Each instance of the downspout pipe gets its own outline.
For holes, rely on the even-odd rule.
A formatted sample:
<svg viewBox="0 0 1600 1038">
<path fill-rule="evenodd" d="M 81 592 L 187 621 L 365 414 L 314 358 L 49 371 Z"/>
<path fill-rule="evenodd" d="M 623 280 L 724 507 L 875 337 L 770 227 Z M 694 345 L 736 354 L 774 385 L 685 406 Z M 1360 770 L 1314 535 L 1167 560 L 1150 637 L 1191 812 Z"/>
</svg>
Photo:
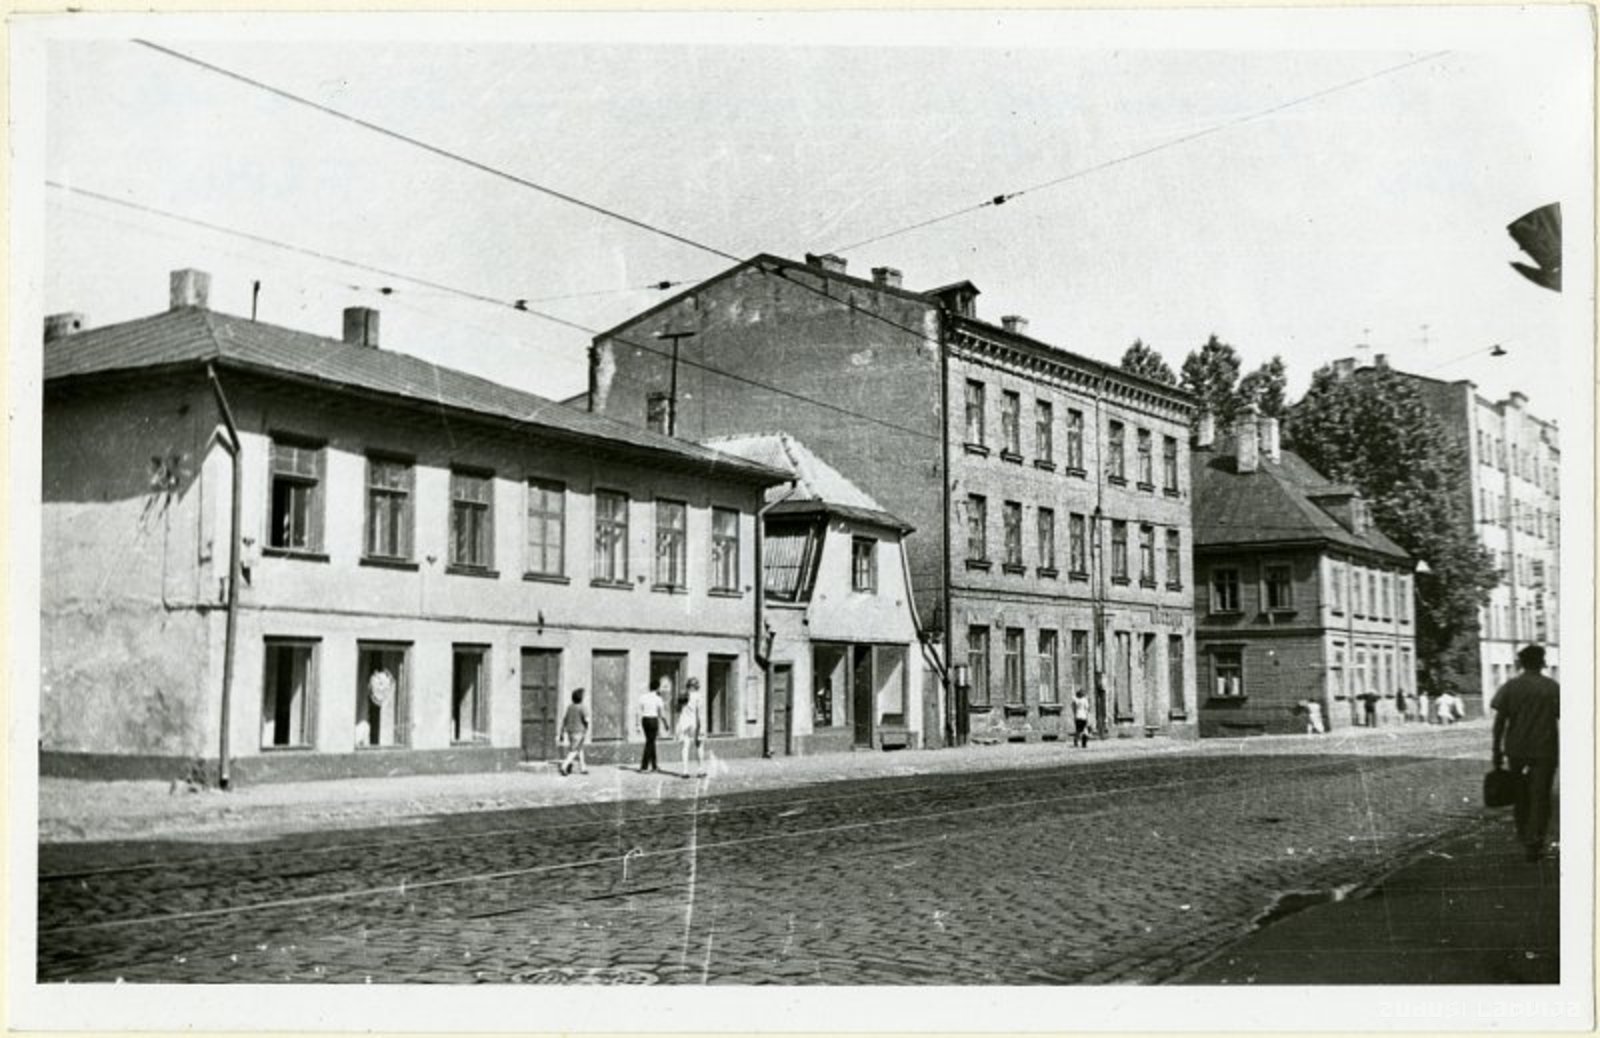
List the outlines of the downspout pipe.
<svg viewBox="0 0 1600 1038">
<path fill-rule="evenodd" d="M 940 412 L 941 510 L 943 574 L 941 593 L 943 653 L 945 667 L 941 676 L 941 689 L 943 693 L 945 743 L 947 747 L 961 745 L 964 740 L 964 707 L 950 677 L 953 648 L 952 575 L 952 538 L 951 525 L 954 517 L 951 480 L 950 408 L 951 404 L 950 379 L 950 335 L 948 324 L 941 313 L 939 342 L 940 356 L 940 382 L 938 400 Z"/>
<path fill-rule="evenodd" d="M 231 789 L 231 766 L 230 733 L 232 684 L 236 646 L 239 587 L 242 576 L 241 532 L 242 500 L 242 457 L 240 436 L 229 405 L 213 364 L 207 363 L 206 373 L 228 434 L 225 446 L 231 459 L 231 488 L 229 554 L 229 575 L 227 591 L 223 670 L 220 709 L 218 786 L 224 791 Z"/>
</svg>

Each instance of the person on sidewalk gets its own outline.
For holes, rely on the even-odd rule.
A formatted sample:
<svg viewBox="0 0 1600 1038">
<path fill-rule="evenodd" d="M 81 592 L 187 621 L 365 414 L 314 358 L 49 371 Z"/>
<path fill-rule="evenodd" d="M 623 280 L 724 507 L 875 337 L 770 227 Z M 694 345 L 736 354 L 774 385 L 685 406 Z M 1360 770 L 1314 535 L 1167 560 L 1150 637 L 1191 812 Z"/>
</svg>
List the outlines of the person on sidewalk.
<svg viewBox="0 0 1600 1038">
<path fill-rule="evenodd" d="M 683 778 L 690 778 L 689 761 L 691 745 L 696 759 L 696 776 L 705 776 L 702 739 L 703 735 L 697 698 L 699 679 L 690 677 L 686 683 L 685 691 L 679 696 L 675 730 L 680 743 L 681 763 Z"/>
<path fill-rule="evenodd" d="M 575 762 L 581 774 L 588 774 L 584 752 L 589 741 L 591 728 L 588 709 L 584 704 L 585 689 L 579 688 L 571 693 L 571 700 L 563 716 L 560 739 L 568 747 L 568 753 L 557 769 L 563 777 L 570 774 Z"/>
<path fill-rule="evenodd" d="M 640 700 L 639 707 L 640 726 L 644 737 L 644 749 L 639 768 L 640 772 L 659 772 L 656 743 L 665 706 L 664 694 L 671 692 L 670 678 L 661 677 L 657 689 L 647 689 Z"/>
<path fill-rule="evenodd" d="M 1083 688 L 1079 687 L 1075 690 L 1072 701 L 1073 718 L 1075 727 L 1073 738 L 1075 747 L 1087 748 L 1089 744 L 1088 728 L 1091 716 L 1091 701 Z"/>
<path fill-rule="evenodd" d="M 1541 645 L 1527 645 L 1517 654 L 1522 673 L 1499 687 L 1490 704 L 1495 713 L 1492 734 L 1492 762 L 1497 770 L 1509 759 L 1509 769 L 1519 780 L 1514 816 L 1518 839 L 1524 844 L 1527 860 L 1538 861 L 1544 853 L 1551 806 L 1553 779 L 1557 765 L 1560 684 L 1544 676 L 1545 652 Z"/>
</svg>

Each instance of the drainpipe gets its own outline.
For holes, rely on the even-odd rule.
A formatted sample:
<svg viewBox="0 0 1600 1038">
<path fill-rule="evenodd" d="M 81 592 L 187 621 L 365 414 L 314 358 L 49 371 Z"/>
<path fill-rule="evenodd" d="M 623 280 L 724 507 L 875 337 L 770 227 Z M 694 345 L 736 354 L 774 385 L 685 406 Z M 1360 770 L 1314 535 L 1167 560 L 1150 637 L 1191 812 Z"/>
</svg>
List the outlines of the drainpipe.
<svg viewBox="0 0 1600 1038">
<path fill-rule="evenodd" d="M 225 791 L 231 789 L 230 726 L 232 682 L 236 642 L 239 584 L 241 580 L 242 564 L 240 540 L 242 507 L 242 462 L 240 437 L 228 403 L 213 365 L 208 362 L 206 372 L 228 434 L 225 446 L 231 459 L 231 488 L 228 583 L 220 716 L 219 751 L 219 788 Z"/>
<path fill-rule="evenodd" d="M 1105 629 L 1105 590 L 1106 568 L 1103 556 L 1104 522 L 1103 502 L 1105 473 L 1104 456 L 1104 436 L 1101 425 L 1102 404 L 1105 376 L 1101 375 L 1095 382 L 1094 404 L 1095 484 L 1095 503 L 1090 534 L 1092 609 L 1093 643 L 1091 647 L 1094 684 L 1093 698 L 1099 736 L 1103 739 L 1109 734 L 1108 715 L 1114 715 L 1114 704 L 1106 702 L 1105 683 L 1107 640 Z"/>
<path fill-rule="evenodd" d="M 769 658 L 766 652 L 766 634 L 764 612 L 765 582 L 764 555 L 764 523 L 766 515 L 770 509 L 788 498 L 795 488 L 795 479 L 788 482 L 788 491 L 773 500 L 758 507 L 755 522 L 755 576 L 753 657 L 761 674 L 763 709 L 761 724 L 763 759 L 772 755 L 770 724 L 771 716 Z"/>
<path fill-rule="evenodd" d="M 949 361 L 950 346 L 947 325 L 941 312 L 939 342 L 941 367 L 939 393 L 941 472 L 941 520 L 943 544 L 943 577 L 941 593 L 943 618 L 943 655 L 945 666 L 941 676 L 946 747 L 960 745 L 964 734 L 964 718 L 958 720 L 957 713 L 964 710 L 958 690 L 952 685 L 950 663 L 953 658 L 952 563 L 952 543 L 951 526 L 953 511 L 951 480 Z"/>
</svg>

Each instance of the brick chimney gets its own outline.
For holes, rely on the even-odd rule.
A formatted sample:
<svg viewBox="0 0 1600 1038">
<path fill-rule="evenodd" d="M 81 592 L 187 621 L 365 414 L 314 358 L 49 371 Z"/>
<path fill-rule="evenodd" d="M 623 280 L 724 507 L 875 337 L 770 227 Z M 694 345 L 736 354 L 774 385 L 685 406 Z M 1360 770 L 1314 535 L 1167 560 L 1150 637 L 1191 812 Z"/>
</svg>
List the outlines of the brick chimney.
<svg viewBox="0 0 1600 1038">
<path fill-rule="evenodd" d="M 1349 378 L 1354 372 L 1356 363 L 1355 358 L 1343 358 L 1335 360 L 1332 364 L 1333 373 L 1336 378 L 1341 380 Z"/>
<path fill-rule="evenodd" d="M 1373 367 L 1379 369 L 1386 369 L 1389 367 L 1386 353 L 1378 353 L 1374 355 Z"/>
<path fill-rule="evenodd" d="M 1209 409 L 1201 412 L 1198 420 L 1195 441 L 1195 447 L 1202 449 L 1211 449 L 1215 443 L 1215 430 L 1216 424 L 1214 415 Z"/>
<path fill-rule="evenodd" d="M 1262 417 L 1258 424 L 1260 436 L 1260 452 L 1265 459 L 1274 463 L 1281 463 L 1280 426 L 1279 418 L 1271 417 Z"/>
<path fill-rule="evenodd" d="M 843 258 L 833 254 L 808 254 L 804 257 L 807 265 L 831 273 L 842 274 L 846 273 L 847 261 Z"/>
<path fill-rule="evenodd" d="M 1259 417 L 1253 406 L 1236 420 L 1234 427 L 1234 436 L 1236 444 L 1236 471 L 1240 473 L 1253 473 L 1259 469 L 1259 436 L 1258 429 Z"/>
<path fill-rule="evenodd" d="M 1028 327 L 1028 319 L 1018 315 L 1008 315 L 1001 318 L 1002 327 L 1009 333 L 1026 336 Z"/>
<path fill-rule="evenodd" d="M 343 341 L 353 345 L 375 348 L 379 347 L 379 310 L 365 307 L 348 307 L 343 312 Z"/>
<path fill-rule="evenodd" d="M 171 272 L 169 280 L 170 288 L 170 310 L 186 307 L 208 308 L 210 277 L 208 273 L 193 269 L 183 269 Z"/>
<path fill-rule="evenodd" d="M 81 331 L 86 327 L 87 321 L 85 314 L 78 312 L 65 312 L 46 316 L 44 320 L 44 342 L 49 343 L 64 337 Z"/>
<path fill-rule="evenodd" d="M 900 288 L 902 284 L 902 272 L 896 268 L 884 266 L 872 268 L 873 282 L 886 287 Z"/>
</svg>

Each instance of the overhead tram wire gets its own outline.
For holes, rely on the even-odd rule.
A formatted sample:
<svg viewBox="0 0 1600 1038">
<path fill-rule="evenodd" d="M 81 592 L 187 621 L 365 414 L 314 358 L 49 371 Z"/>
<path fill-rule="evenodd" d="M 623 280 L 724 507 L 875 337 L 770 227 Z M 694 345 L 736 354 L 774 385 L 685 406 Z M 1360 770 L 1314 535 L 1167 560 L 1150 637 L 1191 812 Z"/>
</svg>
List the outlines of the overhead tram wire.
<svg viewBox="0 0 1600 1038">
<path fill-rule="evenodd" d="M 367 264 L 260 235 L 189 217 L 107 195 L 46 181 L 50 186 L 202 227 L 216 233 L 236 236 L 262 244 L 314 256 L 323 260 L 373 272 L 462 298 L 527 314 L 593 337 L 603 335 L 602 331 L 531 306 L 528 299 L 510 300 Z M 938 436 L 771 384 L 681 356 L 680 365 L 701 370 L 772 393 L 905 434 L 936 441 Z M 649 343 L 617 336 L 615 342 L 667 359 L 671 359 L 671 352 Z"/>
<path fill-rule="evenodd" d="M 987 208 L 998 207 L 1023 195 L 1041 191 L 1205 137 L 1366 83 L 1448 55 L 1451 51 L 1438 51 L 1256 111 L 1211 125 L 1198 131 L 1080 169 L 1049 180 L 993 196 L 988 200 L 835 248 L 833 252 L 844 253 L 954 219 Z"/>
</svg>

